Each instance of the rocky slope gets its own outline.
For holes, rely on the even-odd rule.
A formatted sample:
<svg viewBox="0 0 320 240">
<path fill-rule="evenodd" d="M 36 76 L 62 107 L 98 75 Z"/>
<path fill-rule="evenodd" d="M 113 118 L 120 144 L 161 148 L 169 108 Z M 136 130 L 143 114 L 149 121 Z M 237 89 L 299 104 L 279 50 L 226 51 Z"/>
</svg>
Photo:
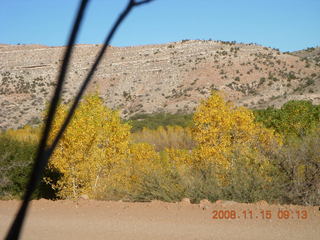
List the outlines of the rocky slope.
<svg viewBox="0 0 320 240">
<path fill-rule="evenodd" d="M 311 61 L 315 63 L 316 65 L 320 66 L 320 47 L 311 47 L 309 48 L 293 52 L 291 52 L 292 55 L 297 56 L 301 58 L 305 61 Z"/>
<path fill-rule="evenodd" d="M 283 53 L 278 50 L 252 44 L 240 44 L 232 42 L 202 41 L 184 40 L 184 41 L 159 45 L 151 45 L 132 47 L 109 47 L 106 55 L 96 72 L 88 91 L 97 91 L 105 101 L 107 106 L 121 110 L 123 117 L 128 117 L 138 113 L 149 113 L 162 111 L 174 113 L 179 112 L 192 112 L 201 100 L 209 96 L 211 91 L 215 89 L 225 92 L 226 97 L 237 104 L 253 108 L 264 108 L 268 106 L 279 107 L 288 100 L 297 99 L 306 99 L 311 100 L 316 104 L 320 104 L 320 66 L 317 60 L 319 56 L 318 48 L 312 48 L 308 50 L 291 53 Z M 52 93 L 65 47 L 49 47 L 38 45 L 2 45 L 0 47 L 0 129 L 20 127 L 26 124 L 34 124 L 38 122 L 45 107 Z M 63 95 L 64 102 L 71 101 L 94 60 L 101 45 L 77 45 L 73 57 Z"/>
</svg>

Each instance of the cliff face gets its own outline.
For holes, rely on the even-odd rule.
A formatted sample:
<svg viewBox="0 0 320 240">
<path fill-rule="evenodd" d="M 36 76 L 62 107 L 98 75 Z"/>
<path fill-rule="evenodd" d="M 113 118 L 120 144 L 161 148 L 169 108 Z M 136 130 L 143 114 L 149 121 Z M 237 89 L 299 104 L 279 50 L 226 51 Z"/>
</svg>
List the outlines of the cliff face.
<svg viewBox="0 0 320 240">
<path fill-rule="evenodd" d="M 160 45 L 152 45 L 132 47 L 109 47 L 106 55 L 97 70 L 88 91 L 97 91 L 105 101 L 107 106 L 121 110 L 123 117 L 131 116 L 137 113 L 149 113 L 162 111 L 174 113 L 179 112 L 192 112 L 201 100 L 209 96 L 213 88 L 224 92 L 227 98 L 241 105 L 253 108 L 262 108 L 273 105 L 279 107 L 288 100 L 297 99 L 310 99 L 316 104 L 320 104 L 320 66 L 316 60 L 287 53 L 282 53 L 277 50 L 251 44 L 236 44 L 231 42 L 195 41 L 191 40 Z M 0 129 L 14 128 L 38 122 L 45 107 L 52 93 L 65 47 L 49 47 L 37 45 L 0 45 Z M 76 45 L 63 95 L 64 102 L 69 102 L 75 94 L 91 65 L 100 47 L 99 45 Z"/>
</svg>

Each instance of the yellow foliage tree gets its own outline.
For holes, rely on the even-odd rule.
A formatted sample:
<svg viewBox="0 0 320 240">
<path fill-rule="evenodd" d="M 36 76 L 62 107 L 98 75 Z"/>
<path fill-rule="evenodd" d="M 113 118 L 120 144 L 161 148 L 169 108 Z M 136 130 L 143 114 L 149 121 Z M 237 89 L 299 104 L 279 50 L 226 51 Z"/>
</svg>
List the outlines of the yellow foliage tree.
<svg viewBox="0 0 320 240">
<path fill-rule="evenodd" d="M 231 165 L 229 154 L 234 148 L 244 148 L 248 146 L 253 149 L 266 151 L 270 149 L 276 144 L 281 144 L 281 139 L 274 134 L 273 130 L 266 129 L 260 124 L 255 122 L 253 112 L 243 107 L 236 107 L 230 102 L 226 102 L 220 94 L 215 91 L 210 98 L 200 104 L 194 115 L 194 121 L 193 136 L 197 143 L 197 147 L 194 151 L 194 159 L 199 167 L 209 163 L 214 164 L 220 169 L 224 169 L 227 170 Z"/>
<path fill-rule="evenodd" d="M 130 192 L 134 192 L 139 185 L 143 184 L 143 178 L 149 174 L 154 171 L 159 171 L 161 167 L 160 162 L 160 156 L 155 150 L 153 146 L 147 143 L 137 143 L 130 146 L 130 154 L 128 167 L 129 173 L 129 177 L 128 182 L 130 185 Z"/>
<path fill-rule="evenodd" d="M 172 163 L 172 164 L 177 165 L 192 165 L 192 150 L 180 149 L 171 148 L 167 148 L 165 151 L 165 152 Z"/>
<path fill-rule="evenodd" d="M 114 171 L 124 165 L 127 154 L 130 132 L 130 126 L 127 124 L 122 124 L 118 112 L 111 110 L 104 106 L 102 100 L 96 95 L 87 95 L 80 104 L 74 115 L 69 126 L 63 136 L 49 163 L 48 167 L 59 171 L 62 175 L 56 184 L 49 179 L 45 179 L 55 188 L 59 190 L 59 196 L 65 198 L 76 198 L 81 194 L 86 194 L 95 199 L 98 189 L 105 187 L 103 186 L 112 176 L 112 181 L 117 181 L 119 177 Z M 53 125 L 50 141 L 52 141 L 63 121 L 69 108 L 65 105 L 60 105 Z"/>
</svg>

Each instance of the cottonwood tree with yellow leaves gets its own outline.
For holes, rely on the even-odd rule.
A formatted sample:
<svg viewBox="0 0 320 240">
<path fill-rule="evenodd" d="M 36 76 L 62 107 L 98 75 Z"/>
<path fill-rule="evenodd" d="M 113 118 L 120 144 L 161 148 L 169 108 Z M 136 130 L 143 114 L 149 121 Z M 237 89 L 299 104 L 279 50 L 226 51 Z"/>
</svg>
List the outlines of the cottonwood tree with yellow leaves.
<svg viewBox="0 0 320 240">
<path fill-rule="evenodd" d="M 58 170 L 62 175 L 58 182 L 53 182 L 52 179 L 45 179 L 53 188 L 58 190 L 59 196 L 63 198 L 76 198 L 81 194 L 86 194 L 90 197 L 95 198 L 99 191 L 103 189 L 108 181 L 109 185 L 116 181 L 120 177 L 117 171 L 124 166 L 129 142 L 130 125 L 121 123 L 119 115 L 116 111 L 111 110 L 104 106 L 102 100 L 96 95 L 87 95 L 80 104 L 69 126 L 63 136 L 48 165 L 49 169 Z M 64 105 L 60 105 L 54 122 L 50 141 L 52 141 L 63 121 L 66 115 L 68 106 Z"/>
<path fill-rule="evenodd" d="M 274 170 L 272 165 L 266 155 L 278 148 L 282 143 L 281 137 L 275 134 L 273 130 L 265 128 L 259 123 L 255 122 L 254 116 L 251 110 L 243 107 L 238 107 L 229 102 L 225 101 L 221 94 L 217 92 L 214 92 L 207 100 L 202 102 L 197 109 L 194 115 L 193 137 L 197 144 L 193 152 L 192 160 L 195 167 L 204 169 L 212 167 L 216 168 L 216 175 L 220 184 L 227 185 L 230 180 L 228 176 L 236 166 L 241 166 L 248 169 L 254 169 L 266 182 L 270 172 Z"/>
<path fill-rule="evenodd" d="M 249 169 L 253 170 L 253 177 L 261 182 L 260 186 L 247 185 L 245 190 L 239 192 L 252 196 L 252 187 L 257 187 L 256 192 L 260 194 L 260 189 L 269 187 L 272 179 L 273 166 L 265 153 L 272 151 L 281 145 L 281 138 L 271 130 L 265 128 L 259 123 L 255 122 L 253 113 L 249 109 L 234 106 L 231 102 L 226 102 L 220 94 L 214 92 L 211 97 L 201 103 L 194 115 L 194 125 L 192 129 L 192 136 L 195 141 L 196 145 L 193 149 L 182 149 L 168 148 L 160 153 L 156 152 L 154 147 L 147 143 L 135 143 L 130 137 L 130 126 L 121 122 L 118 113 L 105 107 L 101 99 L 96 95 L 90 95 L 84 98 L 76 112 L 70 124 L 53 155 L 49 163 L 49 169 L 61 172 L 61 177 L 56 183 L 51 179 L 46 179 L 62 198 L 77 198 L 82 194 L 87 194 L 90 198 L 103 199 L 129 199 L 140 200 L 157 198 L 168 200 L 179 199 L 189 192 L 188 196 L 195 199 L 212 195 L 212 184 L 221 187 L 235 186 L 234 182 L 240 182 L 247 175 L 246 171 Z M 50 140 L 52 141 L 58 130 L 67 112 L 67 106 L 60 104 Z M 249 199 L 248 196 L 241 196 L 237 199 Z M 251 177 L 244 182 L 254 182 Z M 242 170 L 241 176 L 237 173 Z"/>
</svg>

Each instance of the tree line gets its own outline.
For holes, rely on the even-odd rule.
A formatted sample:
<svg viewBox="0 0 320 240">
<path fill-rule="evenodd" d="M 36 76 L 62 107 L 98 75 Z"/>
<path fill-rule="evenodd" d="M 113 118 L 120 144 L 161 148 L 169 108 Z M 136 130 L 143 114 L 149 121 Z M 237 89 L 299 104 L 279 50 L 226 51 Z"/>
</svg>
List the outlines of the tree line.
<svg viewBox="0 0 320 240">
<path fill-rule="evenodd" d="M 214 91 L 209 98 L 201 102 L 193 115 L 170 114 L 138 115 L 127 121 L 122 120 L 118 112 L 105 107 L 102 100 L 95 94 L 86 96 L 81 103 L 50 161 L 38 190 L 34 195 L 35 198 L 45 197 L 49 198 L 76 199 L 84 193 L 93 199 L 139 201 L 148 201 L 155 199 L 166 201 L 178 201 L 187 196 L 195 203 L 203 199 L 214 201 L 218 199 L 226 199 L 243 202 L 266 200 L 273 203 L 287 203 L 309 205 L 319 204 L 320 194 L 319 127 L 320 107 L 308 101 L 289 101 L 279 109 L 270 108 L 262 110 L 251 110 L 244 107 L 238 107 L 224 99 L 221 93 Z M 27 126 L 21 129 L 7 131 L 0 136 L 0 199 L 20 198 L 30 171 L 41 127 L 34 128 Z M 68 110 L 68 105 L 60 104 L 50 137 L 52 141 Z"/>
</svg>

